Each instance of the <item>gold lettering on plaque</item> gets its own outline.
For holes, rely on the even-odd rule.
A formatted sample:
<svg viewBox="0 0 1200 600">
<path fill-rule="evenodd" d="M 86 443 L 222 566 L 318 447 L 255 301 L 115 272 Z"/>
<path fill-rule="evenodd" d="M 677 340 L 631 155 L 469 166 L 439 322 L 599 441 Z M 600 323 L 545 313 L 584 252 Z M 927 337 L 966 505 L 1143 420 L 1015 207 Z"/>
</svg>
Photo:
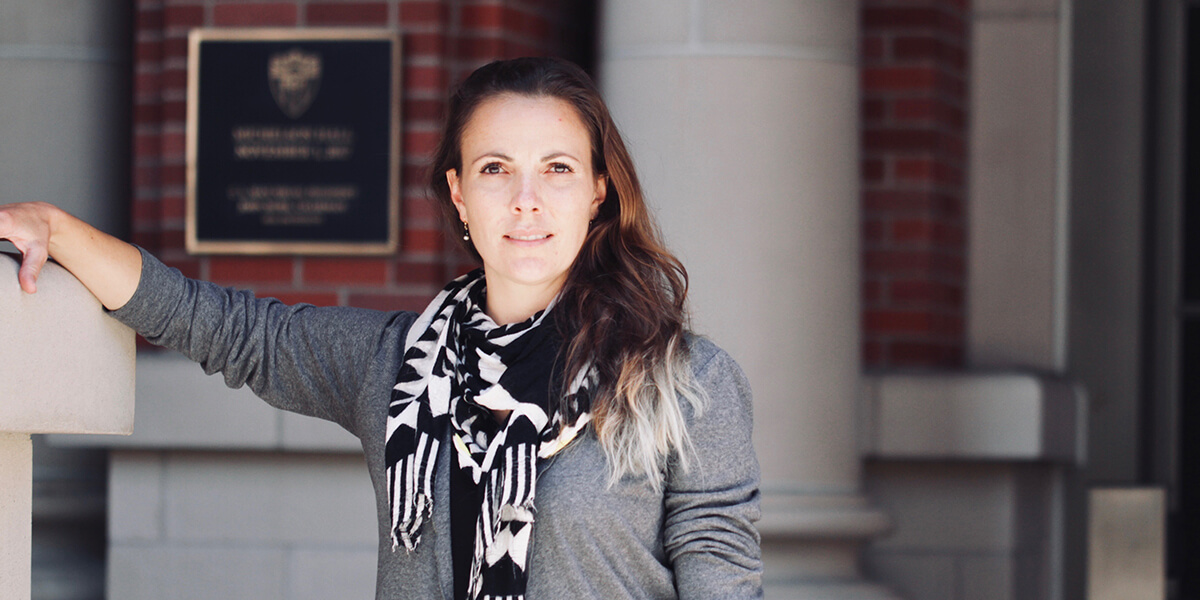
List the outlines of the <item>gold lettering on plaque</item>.
<svg viewBox="0 0 1200 600">
<path fill-rule="evenodd" d="M 314 101 L 320 85 L 322 70 L 322 60 L 319 54 L 305 52 L 296 48 L 285 52 L 273 53 L 268 60 L 268 77 L 272 94 L 281 110 L 292 119 L 296 119 L 305 113 Z"/>
<path fill-rule="evenodd" d="M 327 216 L 346 213 L 359 197 L 358 186 L 347 184 L 317 185 L 255 184 L 251 185 L 231 186 L 227 191 L 227 196 L 239 214 L 248 215 L 257 214 L 262 225 L 321 225 Z"/>
<path fill-rule="evenodd" d="M 286 127 L 266 126 L 237 126 L 231 131 L 234 157 L 239 160 L 264 160 L 346 161 L 352 158 L 355 134 L 351 128 L 327 126 L 290 126 Z"/>
</svg>

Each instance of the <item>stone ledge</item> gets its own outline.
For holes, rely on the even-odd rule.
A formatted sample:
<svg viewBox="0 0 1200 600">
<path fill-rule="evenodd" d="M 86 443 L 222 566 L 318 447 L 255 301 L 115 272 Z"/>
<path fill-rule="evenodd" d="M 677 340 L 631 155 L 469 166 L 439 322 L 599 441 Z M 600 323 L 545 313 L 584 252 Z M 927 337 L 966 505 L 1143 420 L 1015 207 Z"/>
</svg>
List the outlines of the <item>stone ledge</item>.
<svg viewBox="0 0 1200 600">
<path fill-rule="evenodd" d="M 361 453 L 359 440 L 336 424 L 275 409 L 257 397 L 247 388 L 231 389 L 226 386 L 221 375 L 207 376 L 200 366 L 179 354 L 166 351 L 150 351 L 137 353 L 138 426 L 128 438 L 84 438 L 73 436 L 51 436 L 51 444 L 63 446 L 99 446 L 126 449 L 259 450 L 275 451 Z"/>
<path fill-rule="evenodd" d="M 30 433 L 128 434 L 133 430 L 135 354 L 133 331 L 105 314 L 99 301 L 70 273 L 56 263 L 48 263 L 39 276 L 37 294 L 27 294 L 19 288 L 17 277 L 20 257 L 0 252 L 0 368 L 0 397 L 6 404 L 0 414 L 0 431 Z"/>
<path fill-rule="evenodd" d="M 863 455 L 869 458 L 894 459 L 1048 461 L 1081 464 L 1086 460 L 1086 396 L 1081 386 L 1063 378 L 1039 374 L 1014 372 L 963 372 L 935 374 L 882 374 L 865 376 L 860 425 Z"/>
</svg>

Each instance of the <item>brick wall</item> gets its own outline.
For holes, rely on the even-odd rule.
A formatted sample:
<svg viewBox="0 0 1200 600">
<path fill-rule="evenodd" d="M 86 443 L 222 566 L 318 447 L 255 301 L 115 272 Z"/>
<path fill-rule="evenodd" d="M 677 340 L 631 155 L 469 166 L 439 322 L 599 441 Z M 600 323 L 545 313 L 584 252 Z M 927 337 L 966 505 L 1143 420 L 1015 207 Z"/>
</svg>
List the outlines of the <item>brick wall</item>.
<svg viewBox="0 0 1200 600">
<path fill-rule="evenodd" d="M 863 357 L 866 368 L 908 367 L 952 367 L 962 364 L 963 353 L 966 162 L 967 54 L 969 50 L 968 0 L 861 0 L 863 276 Z"/>
<path fill-rule="evenodd" d="M 293 0 L 277 2 L 254 2 L 211 0 L 138 0 L 136 7 L 134 73 L 132 238 L 186 275 L 250 289 L 288 302 L 420 310 L 447 280 L 471 264 L 440 231 L 435 211 L 425 194 L 425 162 L 436 145 L 442 111 L 449 86 L 476 67 L 496 58 L 557 53 L 558 8 L 549 0 L 394 0 L 371 2 Z M 188 31 L 197 27 L 328 27 L 386 27 L 401 31 L 403 51 L 402 219 L 401 250 L 389 257 L 224 256 L 192 256 L 184 250 L 185 202 L 185 128 Z"/>
</svg>

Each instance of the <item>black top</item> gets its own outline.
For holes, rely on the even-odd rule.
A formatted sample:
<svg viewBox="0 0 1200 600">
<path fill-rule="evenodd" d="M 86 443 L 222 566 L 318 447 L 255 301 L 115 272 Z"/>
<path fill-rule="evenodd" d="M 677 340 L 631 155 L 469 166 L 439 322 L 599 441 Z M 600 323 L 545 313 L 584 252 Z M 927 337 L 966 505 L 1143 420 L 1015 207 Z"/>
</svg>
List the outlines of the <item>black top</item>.
<svg viewBox="0 0 1200 600">
<path fill-rule="evenodd" d="M 468 584 L 475 543 L 476 525 L 482 503 L 482 486 L 476 484 L 471 476 L 470 471 L 460 466 L 457 449 L 451 448 L 450 453 L 453 457 L 450 475 L 450 498 L 451 550 L 453 570 L 453 588 L 455 600 L 468 600 Z"/>
</svg>

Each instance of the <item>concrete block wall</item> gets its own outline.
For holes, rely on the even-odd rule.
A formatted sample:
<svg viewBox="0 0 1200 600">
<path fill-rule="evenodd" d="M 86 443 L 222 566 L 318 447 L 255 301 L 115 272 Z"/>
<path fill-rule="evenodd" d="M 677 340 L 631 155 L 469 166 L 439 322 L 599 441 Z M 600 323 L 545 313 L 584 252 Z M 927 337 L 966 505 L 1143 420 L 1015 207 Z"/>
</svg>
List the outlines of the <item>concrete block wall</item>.
<svg viewBox="0 0 1200 600">
<path fill-rule="evenodd" d="M 1047 463 L 904 461 L 867 461 L 865 471 L 868 496 L 893 518 L 896 527 L 891 535 L 875 543 L 865 555 L 866 571 L 907 598 L 915 600 L 1049 600 L 1058 589 L 1053 566 L 1058 543 L 1053 522 L 1059 472 Z"/>
<path fill-rule="evenodd" d="M 134 435 L 110 441 L 107 597 L 135 600 L 166 598 L 214 599 L 278 599 L 373 598 L 377 542 L 374 497 L 357 438 L 330 422 L 274 410 L 245 390 L 228 390 L 220 376 L 206 376 L 199 367 L 179 355 L 142 352 L 137 377 L 139 422 Z"/>
<path fill-rule="evenodd" d="M 314 600 L 336 598 L 368 600 L 374 596 L 377 539 L 373 493 L 361 455 L 117 450 L 113 454 L 110 477 L 108 597 L 136 600 L 157 598 L 202 599 L 279 599 Z"/>
</svg>

